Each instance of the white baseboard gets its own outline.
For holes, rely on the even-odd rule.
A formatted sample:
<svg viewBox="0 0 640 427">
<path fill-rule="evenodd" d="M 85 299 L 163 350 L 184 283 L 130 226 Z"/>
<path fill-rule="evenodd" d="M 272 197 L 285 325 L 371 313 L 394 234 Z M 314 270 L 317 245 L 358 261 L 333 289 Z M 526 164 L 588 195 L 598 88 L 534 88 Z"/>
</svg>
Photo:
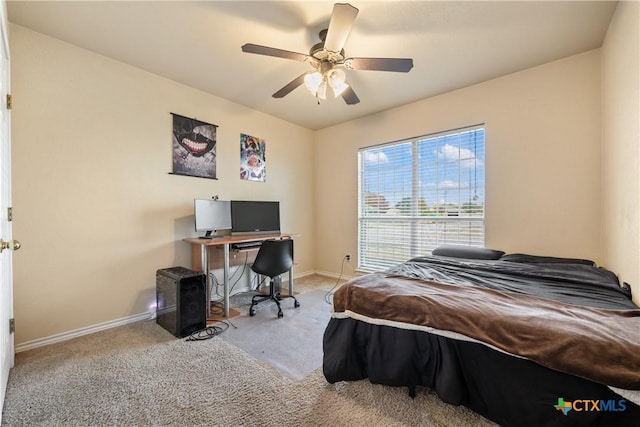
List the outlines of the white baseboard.
<svg viewBox="0 0 640 427">
<path fill-rule="evenodd" d="M 294 269 L 294 281 L 303 277 L 304 277 L 316 274 L 315 270 L 312 270 L 301 273 L 297 273 Z M 283 282 L 288 282 L 288 274 L 284 274 L 281 276 Z"/>
<path fill-rule="evenodd" d="M 69 340 L 78 337 L 86 335 L 135 322 L 152 319 L 150 311 L 123 318 L 101 323 L 91 326 L 57 334 L 47 337 L 34 340 L 19 344 L 15 346 L 15 353 L 21 352 L 44 346 Z"/>
<path fill-rule="evenodd" d="M 313 273 L 327 277 L 336 278 L 334 279 L 348 280 L 352 279 L 357 276 L 351 276 L 343 274 L 342 275 L 331 272 L 319 270 L 317 270 Z"/>
<path fill-rule="evenodd" d="M 15 353 L 26 351 L 40 347 L 65 341 L 78 337 L 136 322 L 144 320 L 152 320 L 155 313 L 147 312 L 142 313 L 82 328 L 22 343 L 15 346 Z M 312 270 L 301 273 L 294 274 L 294 280 L 316 274 L 329 275 L 332 273 L 320 273 Z M 282 276 L 284 282 L 288 282 L 288 274 Z"/>
</svg>

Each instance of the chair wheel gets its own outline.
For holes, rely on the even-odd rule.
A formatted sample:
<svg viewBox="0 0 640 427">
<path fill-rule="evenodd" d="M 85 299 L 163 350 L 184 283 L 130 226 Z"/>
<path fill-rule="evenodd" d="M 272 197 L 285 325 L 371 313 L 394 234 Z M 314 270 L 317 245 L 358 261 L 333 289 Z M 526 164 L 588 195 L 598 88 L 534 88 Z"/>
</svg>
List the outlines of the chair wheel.
<svg viewBox="0 0 640 427">
<path fill-rule="evenodd" d="M 279 310 L 277 315 L 279 319 L 280 318 L 284 318 L 282 317 L 284 316 L 282 311 L 280 310 Z"/>
<path fill-rule="evenodd" d="M 298 300 L 295 300 L 294 305 L 294 307 L 298 308 L 299 306 L 300 308 L 300 304 Z"/>
<path fill-rule="evenodd" d="M 250 308 L 249 314 L 251 317 L 255 316 L 256 312 L 255 308 Z"/>
</svg>

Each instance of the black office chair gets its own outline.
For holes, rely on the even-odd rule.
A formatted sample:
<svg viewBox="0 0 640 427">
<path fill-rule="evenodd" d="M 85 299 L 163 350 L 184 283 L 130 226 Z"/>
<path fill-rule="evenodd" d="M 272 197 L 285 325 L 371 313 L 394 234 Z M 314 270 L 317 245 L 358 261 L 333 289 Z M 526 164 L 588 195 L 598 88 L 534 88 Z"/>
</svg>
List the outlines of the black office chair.
<svg viewBox="0 0 640 427">
<path fill-rule="evenodd" d="M 251 268 L 255 273 L 270 277 L 270 291 L 269 295 L 256 295 L 252 298 L 252 302 L 249 313 L 253 317 L 256 313 L 255 306 L 262 301 L 273 300 L 278 307 L 278 318 L 284 317 L 280 304 L 280 300 L 283 299 L 280 294 L 281 282 L 280 275 L 291 270 L 293 263 L 293 239 L 274 240 L 270 239 L 263 242 L 259 250 L 255 260 Z M 285 297 L 286 298 L 294 298 L 294 307 L 299 308 L 300 304 L 293 294 Z"/>
</svg>

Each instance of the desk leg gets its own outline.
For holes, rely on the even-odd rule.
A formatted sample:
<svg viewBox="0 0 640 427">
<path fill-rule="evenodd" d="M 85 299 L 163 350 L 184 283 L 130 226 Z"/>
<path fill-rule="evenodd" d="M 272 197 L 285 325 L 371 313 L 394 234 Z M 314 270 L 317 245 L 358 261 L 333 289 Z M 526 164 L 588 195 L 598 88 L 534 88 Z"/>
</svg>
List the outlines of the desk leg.
<svg viewBox="0 0 640 427">
<path fill-rule="evenodd" d="M 288 273 L 289 283 L 289 295 L 291 296 L 295 295 L 293 293 L 293 268 L 292 266 Z"/>
<path fill-rule="evenodd" d="M 223 285 L 224 291 L 224 317 L 228 319 L 229 315 L 229 295 L 230 291 L 229 286 L 229 250 L 230 248 L 228 243 L 223 244 L 224 260 L 224 287 Z"/>
<path fill-rule="evenodd" d="M 209 253 L 208 247 L 205 245 L 200 245 L 201 249 L 201 268 L 202 272 L 205 276 L 205 283 L 206 291 L 205 289 L 206 299 L 206 314 L 208 318 L 211 313 L 210 309 L 211 303 L 211 279 L 208 271 L 209 263 L 208 257 Z"/>
</svg>

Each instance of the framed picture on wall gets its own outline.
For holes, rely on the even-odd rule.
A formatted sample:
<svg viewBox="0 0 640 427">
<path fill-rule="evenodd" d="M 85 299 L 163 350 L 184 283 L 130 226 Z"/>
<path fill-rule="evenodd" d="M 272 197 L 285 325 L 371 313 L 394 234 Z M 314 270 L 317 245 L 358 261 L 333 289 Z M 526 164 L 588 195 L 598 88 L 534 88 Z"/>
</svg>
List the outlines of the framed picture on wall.
<svg viewBox="0 0 640 427">
<path fill-rule="evenodd" d="M 240 178 L 244 180 L 262 182 L 266 182 L 266 141 L 260 138 L 244 134 L 240 134 Z"/>
<path fill-rule="evenodd" d="M 217 126 L 194 119 L 171 113 L 173 117 L 173 174 L 215 179 L 217 179 L 216 172 L 216 158 Z"/>
</svg>

